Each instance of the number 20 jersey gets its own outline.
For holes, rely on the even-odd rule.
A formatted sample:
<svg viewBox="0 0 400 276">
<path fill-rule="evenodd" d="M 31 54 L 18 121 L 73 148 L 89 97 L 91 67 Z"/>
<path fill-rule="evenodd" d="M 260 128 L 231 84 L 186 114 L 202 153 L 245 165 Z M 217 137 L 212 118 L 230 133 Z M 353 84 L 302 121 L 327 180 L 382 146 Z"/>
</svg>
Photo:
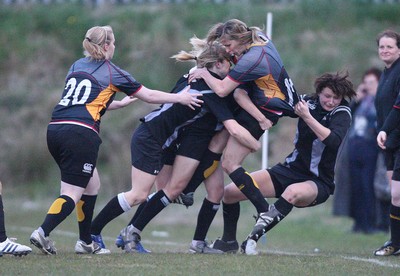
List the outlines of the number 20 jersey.
<svg viewBox="0 0 400 276">
<path fill-rule="evenodd" d="M 89 128 L 98 133 L 100 128 L 100 119 L 115 96 L 116 92 L 122 92 L 130 96 L 139 91 L 142 85 L 135 80 L 130 74 L 121 69 L 111 62 L 107 60 L 96 61 L 89 58 L 83 58 L 76 61 L 71 67 L 66 78 L 64 90 L 60 101 L 53 110 L 52 117 L 50 124 L 74 124 Z"/>
</svg>

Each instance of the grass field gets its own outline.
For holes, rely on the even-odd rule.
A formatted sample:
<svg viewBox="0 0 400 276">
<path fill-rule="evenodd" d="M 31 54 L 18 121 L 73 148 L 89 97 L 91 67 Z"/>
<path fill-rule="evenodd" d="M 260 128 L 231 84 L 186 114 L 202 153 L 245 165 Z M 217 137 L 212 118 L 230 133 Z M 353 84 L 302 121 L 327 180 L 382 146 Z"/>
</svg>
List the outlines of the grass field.
<svg viewBox="0 0 400 276">
<path fill-rule="evenodd" d="M 387 234 L 363 235 L 350 233 L 352 222 L 348 219 L 331 216 L 331 202 L 310 209 L 296 209 L 280 224 L 269 233 L 266 239 L 261 240 L 258 247 L 262 253 L 258 256 L 234 255 L 196 255 L 188 254 L 188 247 L 193 235 L 197 213 L 204 191 L 198 190 L 195 205 L 187 210 L 184 206 L 171 205 L 146 228 L 142 236 L 144 246 L 154 252 L 146 255 L 124 253 L 114 245 L 114 239 L 133 213 L 123 215 L 112 222 L 103 230 L 103 237 L 112 254 L 107 256 L 87 255 L 76 255 L 73 250 L 77 237 L 77 227 L 75 216 L 71 216 L 52 233 L 51 237 L 56 243 L 58 256 L 44 256 L 35 247 L 33 253 L 24 257 L 3 256 L 0 260 L 0 275 L 179 275 L 390 275 L 394 275 L 400 271 L 400 257 L 377 258 L 372 256 L 371 252 L 387 238 Z M 7 232 L 9 237 L 17 237 L 19 242 L 29 244 L 29 235 L 41 222 L 50 203 L 50 199 L 41 203 L 25 201 L 22 205 L 15 199 L 10 197 L 5 202 Z M 238 237 L 240 242 L 251 229 L 254 223 L 252 216 L 254 208 L 247 203 L 243 203 Z M 222 234 L 222 214 L 219 212 L 209 232 L 210 241 Z M 100 199 L 96 213 L 105 204 L 105 200 Z"/>
</svg>

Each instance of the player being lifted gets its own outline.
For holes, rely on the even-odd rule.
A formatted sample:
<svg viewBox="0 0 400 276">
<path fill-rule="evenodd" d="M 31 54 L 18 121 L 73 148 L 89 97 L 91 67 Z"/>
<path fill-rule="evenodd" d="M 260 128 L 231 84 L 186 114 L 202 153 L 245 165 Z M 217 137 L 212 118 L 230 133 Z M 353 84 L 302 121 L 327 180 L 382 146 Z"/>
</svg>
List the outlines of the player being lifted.
<svg viewBox="0 0 400 276">
<path fill-rule="evenodd" d="M 263 34 L 259 27 L 248 27 L 243 21 L 232 19 L 224 23 L 218 23 L 211 28 L 207 36 L 207 41 L 220 41 L 234 58 L 236 63 L 227 76 L 222 80 L 216 79 L 203 69 L 198 69 L 192 72 L 190 79 L 203 78 L 210 87 L 219 95 L 223 97 L 235 90 L 235 98 L 240 106 L 246 101 L 251 100 L 257 108 L 249 112 L 242 110 L 236 117 L 239 123 L 249 130 L 256 139 L 260 138 L 266 129 L 277 122 L 280 116 L 288 116 L 295 117 L 293 107 L 299 99 L 292 81 L 288 75 L 278 52 L 271 40 Z M 248 149 L 240 145 L 234 137 L 230 137 L 225 148 L 222 166 L 233 181 L 254 205 L 259 213 L 268 211 L 268 205 L 250 176 L 241 165 L 246 156 L 250 153 Z M 191 203 L 191 198 L 187 195 L 191 195 L 204 178 L 213 171 L 209 169 L 220 158 L 222 151 L 218 152 L 210 148 L 204 156 L 197 172 L 181 196 L 187 203 Z M 197 229 L 209 226 L 199 224 Z M 264 117 L 269 119 L 267 123 L 263 122 Z M 207 172 L 206 176 L 203 172 Z"/>
<path fill-rule="evenodd" d="M 132 207 L 145 201 L 151 190 L 156 177 L 163 165 L 162 159 L 163 151 L 171 146 L 178 137 L 179 146 L 169 181 L 162 183 L 157 193 L 151 197 L 145 205 L 140 207 L 138 215 L 121 233 L 117 240 L 117 245 L 129 252 L 145 251 L 140 244 L 140 233 L 151 219 L 155 216 L 178 196 L 191 178 L 220 123 L 224 125 L 228 132 L 247 147 L 254 151 L 260 147 L 259 142 L 244 128 L 235 121 L 232 111 L 228 107 L 227 100 L 216 95 L 202 79 L 191 84 L 191 92 L 202 94 L 203 105 L 195 110 L 174 104 L 167 104 L 149 114 L 142 119 L 142 123 L 134 132 L 131 143 L 132 163 L 132 190 L 119 194 L 112 199 L 108 203 L 94 220 L 92 226 L 92 233 L 94 240 L 101 241 L 100 233 L 107 223 Z M 188 60 L 195 61 L 198 66 L 206 68 L 217 78 L 224 78 L 230 69 L 230 56 L 219 42 L 207 44 L 198 39 L 192 39 L 193 46 L 201 44 L 200 50 L 189 53 L 183 52 L 175 56 L 179 60 Z M 174 91 L 178 91 L 188 85 L 188 75 L 186 74 L 178 81 Z"/>
</svg>

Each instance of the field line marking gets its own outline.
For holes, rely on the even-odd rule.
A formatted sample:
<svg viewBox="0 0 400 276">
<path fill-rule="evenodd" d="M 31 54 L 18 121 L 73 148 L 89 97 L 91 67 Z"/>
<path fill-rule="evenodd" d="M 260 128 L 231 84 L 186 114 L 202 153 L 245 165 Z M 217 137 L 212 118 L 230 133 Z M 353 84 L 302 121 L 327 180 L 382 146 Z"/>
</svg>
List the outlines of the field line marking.
<svg viewBox="0 0 400 276">
<path fill-rule="evenodd" d="M 384 261 L 371 258 L 363 258 L 354 256 L 350 256 L 336 255 L 339 257 L 344 259 L 349 260 L 364 262 L 370 263 L 385 267 L 400 268 L 400 265 L 391 263 L 387 261 Z M 307 253 L 291 252 L 275 250 L 259 250 L 259 252 L 266 254 L 271 254 L 293 256 L 311 256 L 309 257 L 318 256 L 328 256 L 320 253 Z M 180 247 L 189 245 L 189 243 L 181 243 L 166 241 L 161 241 L 141 240 L 145 243 L 151 245 L 151 244 L 156 245 L 167 245 Z M 68 231 L 58 230 L 54 230 L 54 234 L 63 236 L 68 237 L 76 237 L 79 233 Z M 24 227 L 10 226 L 9 229 L 12 230 L 16 230 L 28 233 L 31 233 L 34 229 L 30 227 Z M 115 237 L 103 236 L 103 240 L 108 241 L 115 241 Z"/>
<path fill-rule="evenodd" d="M 396 264 L 393 264 L 386 261 L 376 260 L 378 259 L 366 258 L 362 258 L 354 256 L 351 257 L 347 256 L 340 256 L 345 259 L 358 261 L 367 262 L 382 266 L 387 267 L 400 268 L 400 265 Z"/>
</svg>

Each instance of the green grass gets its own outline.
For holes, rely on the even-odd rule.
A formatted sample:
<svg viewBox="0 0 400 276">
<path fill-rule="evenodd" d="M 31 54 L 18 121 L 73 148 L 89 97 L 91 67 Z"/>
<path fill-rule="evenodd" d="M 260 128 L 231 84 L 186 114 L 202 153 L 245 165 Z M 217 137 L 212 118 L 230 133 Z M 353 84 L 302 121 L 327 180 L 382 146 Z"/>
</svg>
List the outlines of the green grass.
<svg viewBox="0 0 400 276">
<path fill-rule="evenodd" d="M 310 209 L 294 209 L 290 215 L 267 235 L 266 239 L 259 240 L 258 250 L 262 253 L 258 256 L 247 256 L 242 254 L 217 256 L 188 254 L 188 247 L 193 235 L 197 213 L 205 191 L 199 189 L 194 206 L 188 209 L 182 206 L 172 205 L 149 224 L 142 235 L 143 245 L 154 252 L 149 255 L 125 254 L 113 244 L 115 237 L 128 221 L 133 212 L 121 216 L 109 224 L 103 231 L 103 237 L 112 254 L 107 256 L 87 255 L 75 255 L 73 250 L 77 237 L 77 225 L 73 214 L 50 235 L 56 243 L 58 256 L 44 256 L 35 247 L 33 253 L 24 257 L 3 256 L 0 260 L 0 275 L 165 275 L 336 275 L 365 275 L 394 274 L 400 270 L 400 261 L 398 257 L 378 258 L 372 256 L 372 251 L 388 238 L 386 234 L 364 235 L 350 233 L 352 222 L 346 218 L 332 217 L 331 212 L 331 202 Z M 29 235 L 41 222 L 50 203 L 50 197 L 45 201 L 21 202 L 6 195 L 5 200 L 6 219 L 8 236 L 17 237 L 19 242 L 28 244 Z M 239 222 L 238 237 L 240 242 L 251 229 L 254 223 L 252 216 L 254 209 L 248 202 L 242 204 L 242 214 Z M 209 232 L 208 239 L 213 240 L 222 234 L 222 216 L 219 212 Z M 104 199 L 100 199 L 96 209 L 96 214 L 105 203 Z M 169 237 L 160 237 L 160 231 Z"/>
</svg>

